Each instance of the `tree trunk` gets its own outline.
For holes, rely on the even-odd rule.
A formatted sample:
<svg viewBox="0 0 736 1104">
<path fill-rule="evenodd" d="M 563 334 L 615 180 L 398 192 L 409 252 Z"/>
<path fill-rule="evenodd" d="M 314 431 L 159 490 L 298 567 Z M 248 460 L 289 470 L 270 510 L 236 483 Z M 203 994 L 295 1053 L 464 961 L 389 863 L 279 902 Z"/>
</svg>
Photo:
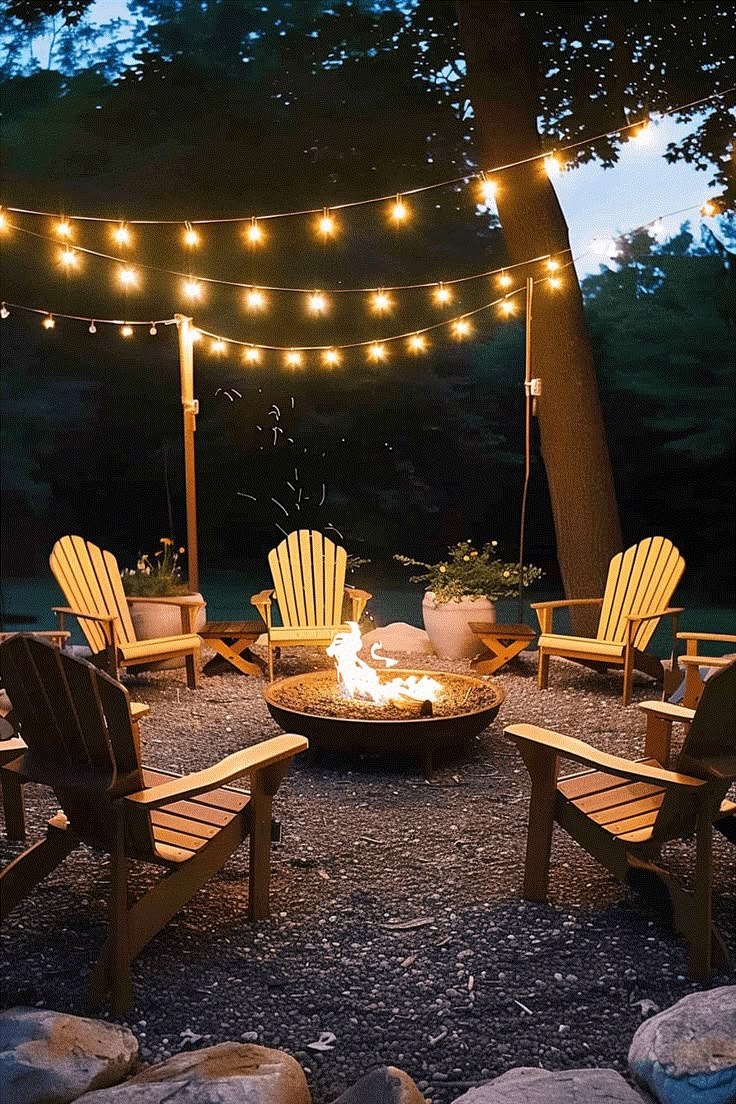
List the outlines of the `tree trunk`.
<svg viewBox="0 0 736 1104">
<path fill-rule="evenodd" d="M 572 264 L 561 271 L 562 287 L 555 291 L 543 283 L 534 289 L 533 312 L 532 373 L 542 380 L 542 393 L 537 405 L 540 437 L 555 526 L 558 559 L 567 598 L 602 596 L 610 558 L 622 547 L 618 512 L 590 342 L 584 318 L 581 292 Z M 514 4 L 505 0 L 456 0 L 467 67 L 467 89 L 474 109 L 477 153 L 480 166 L 501 165 L 539 154 L 537 75 L 532 72 L 522 26 Z M 494 175 L 498 188 L 496 203 L 511 264 L 540 255 L 569 249 L 568 226 L 542 161 L 533 161 Z M 573 621 L 575 632 L 595 631 L 595 616 L 587 610 Z M 518 270 L 517 287 L 528 274 L 541 277 L 548 275 L 543 263 Z M 568 253 L 559 258 L 562 264 L 571 259 Z M 514 299 L 521 306 L 523 293 Z"/>
</svg>

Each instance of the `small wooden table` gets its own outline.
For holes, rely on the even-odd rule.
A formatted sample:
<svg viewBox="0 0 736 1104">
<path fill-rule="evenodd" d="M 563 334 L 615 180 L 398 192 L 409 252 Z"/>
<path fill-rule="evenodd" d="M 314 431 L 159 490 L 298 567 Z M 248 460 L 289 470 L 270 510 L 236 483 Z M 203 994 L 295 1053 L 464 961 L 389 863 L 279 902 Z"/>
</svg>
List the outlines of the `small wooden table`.
<svg viewBox="0 0 736 1104">
<path fill-rule="evenodd" d="M 536 632 L 527 624 L 514 624 L 470 622 L 469 628 L 493 654 L 491 658 L 474 660 L 473 663 L 478 674 L 493 674 L 521 652 L 536 638 Z"/>
<path fill-rule="evenodd" d="M 259 676 L 265 672 L 265 666 L 261 660 L 249 651 L 250 647 L 266 629 L 264 621 L 223 621 L 221 622 L 208 622 L 197 632 L 201 639 L 217 652 L 218 656 L 208 661 L 203 668 L 204 674 L 215 674 L 222 663 L 221 657 L 242 673 Z"/>
<path fill-rule="evenodd" d="M 62 630 L 18 630 L 0 633 L 0 643 L 16 635 L 20 632 L 29 633 L 34 636 L 46 639 L 58 647 L 63 648 L 71 635 L 70 631 Z"/>
</svg>

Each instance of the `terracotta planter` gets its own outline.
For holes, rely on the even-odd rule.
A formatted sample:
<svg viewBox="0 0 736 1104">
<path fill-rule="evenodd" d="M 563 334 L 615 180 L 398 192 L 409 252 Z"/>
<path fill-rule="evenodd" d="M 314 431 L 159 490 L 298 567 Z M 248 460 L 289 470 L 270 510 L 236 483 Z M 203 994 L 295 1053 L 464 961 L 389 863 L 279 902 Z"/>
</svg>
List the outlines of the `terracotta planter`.
<svg viewBox="0 0 736 1104">
<path fill-rule="evenodd" d="M 182 631 L 181 607 L 195 605 L 204 603 L 202 595 L 198 593 L 190 595 L 181 595 L 172 597 L 165 602 L 148 602 L 143 599 L 137 600 L 133 596 L 129 600 L 130 613 L 137 639 L 141 640 L 180 635 Z M 148 670 L 159 670 L 185 667 L 185 658 L 176 658 L 146 665 Z M 195 631 L 203 627 L 206 622 L 205 604 L 203 604 L 195 621 Z"/>
<path fill-rule="evenodd" d="M 483 646 L 468 627 L 469 621 L 496 622 L 495 603 L 485 598 L 452 600 L 440 604 L 436 603 L 434 593 L 428 590 L 424 596 L 422 608 L 425 627 L 436 654 L 441 658 L 456 659 L 470 659 L 481 651 Z"/>
</svg>

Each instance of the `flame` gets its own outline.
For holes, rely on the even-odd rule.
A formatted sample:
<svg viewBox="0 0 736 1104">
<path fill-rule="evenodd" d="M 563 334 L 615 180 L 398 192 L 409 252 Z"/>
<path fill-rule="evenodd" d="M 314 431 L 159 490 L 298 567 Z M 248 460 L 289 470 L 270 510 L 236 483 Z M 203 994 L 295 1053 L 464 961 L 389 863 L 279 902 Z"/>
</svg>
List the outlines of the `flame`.
<svg viewBox="0 0 736 1104">
<path fill-rule="evenodd" d="M 348 621 L 349 631 L 337 634 L 333 642 L 326 650 L 326 654 L 335 659 L 339 684 L 346 697 L 374 702 L 378 704 L 408 704 L 412 702 L 436 701 L 442 690 L 442 684 L 429 676 L 410 675 L 404 678 L 397 677 L 382 682 L 378 672 L 357 656 L 363 643 L 357 622 Z M 384 662 L 387 668 L 396 665 L 397 660 L 375 654 L 383 646 L 376 642 L 371 648 L 371 656 L 374 660 Z"/>
</svg>

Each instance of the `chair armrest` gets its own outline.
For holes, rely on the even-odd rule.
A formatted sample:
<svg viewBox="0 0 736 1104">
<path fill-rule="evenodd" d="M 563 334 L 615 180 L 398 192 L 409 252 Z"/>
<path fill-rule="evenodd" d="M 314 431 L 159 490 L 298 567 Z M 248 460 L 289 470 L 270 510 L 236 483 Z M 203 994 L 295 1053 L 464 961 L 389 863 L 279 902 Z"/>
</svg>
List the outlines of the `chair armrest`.
<svg viewBox="0 0 736 1104">
<path fill-rule="evenodd" d="M 639 709 L 647 715 L 654 715 L 660 717 L 664 720 L 674 722 L 690 723 L 694 716 L 696 710 L 666 702 L 658 701 L 646 701 L 639 704 Z"/>
<path fill-rule="evenodd" d="M 132 721 L 135 723 L 150 712 L 150 707 L 147 703 L 134 702 L 130 701 L 130 713 Z"/>
<path fill-rule="evenodd" d="M 266 589 L 251 597 L 251 604 L 257 607 L 262 619 L 270 630 L 271 624 L 271 606 L 274 593 L 274 589 Z"/>
<path fill-rule="evenodd" d="M 678 615 L 684 611 L 684 607 L 667 607 L 669 608 L 646 614 L 632 614 L 626 615 L 625 619 L 629 622 L 636 622 L 636 623 L 669 615 Z"/>
<path fill-rule="evenodd" d="M 362 589 L 351 587 L 346 585 L 344 589 L 345 594 L 350 600 L 352 604 L 352 620 L 359 621 L 362 614 L 369 599 L 372 598 L 372 594 Z"/>
<path fill-rule="evenodd" d="M 588 766 L 622 778 L 643 782 L 656 783 L 666 787 L 678 787 L 695 788 L 705 785 L 702 780 L 667 770 L 660 767 L 654 767 L 602 752 L 582 741 L 532 725 L 521 724 L 505 727 L 504 732 L 517 740 L 528 741 L 545 747 L 558 756 L 576 761 Z"/>
<path fill-rule="evenodd" d="M 706 633 L 684 632 L 678 632 L 677 639 L 688 641 L 711 641 L 729 643 L 736 643 L 736 635 L 720 633 Z"/>
<path fill-rule="evenodd" d="M 599 598 L 571 599 L 558 600 L 547 602 L 531 603 L 529 608 L 536 609 L 553 609 L 571 606 L 575 606 L 593 604 L 602 604 L 604 598 Z"/>
<path fill-rule="evenodd" d="M 226 757 L 217 764 L 209 768 L 183 776 L 136 793 L 126 795 L 123 799 L 150 809 L 155 809 L 174 800 L 190 798 L 228 784 L 249 773 L 270 767 L 289 759 L 308 748 L 308 741 L 303 737 L 291 734 L 284 734 L 262 742 L 255 746 L 235 753 Z"/>
<path fill-rule="evenodd" d="M 81 619 L 93 620 L 102 623 L 114 623 L 115 619 L 114 617 L 107 615 L 90 614 L 75 610 L 68 607 L 52 607 L 51 611 L 58 614 L 71 615 Z"/>
</svg>

